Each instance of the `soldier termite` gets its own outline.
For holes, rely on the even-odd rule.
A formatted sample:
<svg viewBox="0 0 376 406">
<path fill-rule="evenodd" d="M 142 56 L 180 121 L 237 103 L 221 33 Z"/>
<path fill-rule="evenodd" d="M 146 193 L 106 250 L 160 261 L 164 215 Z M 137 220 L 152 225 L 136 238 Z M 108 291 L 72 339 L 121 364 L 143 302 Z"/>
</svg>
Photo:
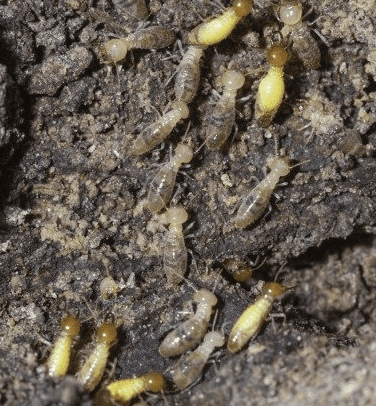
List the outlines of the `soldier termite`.
<svg viewBox="0 0 376 406">
<path fill-rule="evenodd" d="M 55 342 L 53 349 L 47 362 L 48 372 L 51 377 L 60 377 L 65 375 L 68 369 L 69 365 L 72 343 L 75 338 L 78 334 L 80 329 L 80 324 L 78 320 L 68 315 L 62 319 L 61 324 L 61 331 L 58 337 Z"/>
<path fill-rule="evenodd" d="M 278 9 L 278 16 L 284 25 L 281 31 L 283 37 L 289 37 L 293 42 L 293 48 L 297 53 L 306 68 L 311 69 L 319 69 L 321 54 L 317 43 L 310 33 L 310 29 L 307 24 L 308 23 L 303 22 L 302 11 L 302 4 L 300 1 L 288 0 L 284 0 Z M 315 30 L 316 33 L 323 39 L 322 35 Z"/>
<path fill-rule="evenodd" d="M 131 399 L 145 391 L 156 392 L 162 392 L 166 387 L 166 382 L 163 376 L 157 372 L 150 372 L 144 375 L 134 378 L 125 379 L 113 382 L 105 387 L 104 389 L 100 390 L 94 399 L 94 404 L 97 406 L 110 405 L 114 404 L 113 401 L 123 402 L 127 404 Z"/>
<path fill-rule="evenodd" d="M 172 105 L 172 110 L 168 112 L 158 119 L 157 121 L 146 128 L 138 135 L 134 142 L 130 154 L 138 156 L 143 154 L 149 151 L 169 136 L 172 131 L 180 120 L 187 118 L 189 114 L 189 110 L 185 102 L 175 101 Z"/>
<path fill-rule="evenodd" d="M 224 87 L 223 93 L 210 118 L 205 143 L 209 150 L 217 150 L 221 147 L 228 137 L 235 123 L 235 99 L 237 90 L 241 88 L 245 81 L 244 75 L 234 70 L 228 70 L 221 76 L 221 83 Z"/>
<path fill-rule="evenodd" d="M 234 0 L 232 6 L 226 10 L 220 15 L 207 22 L 204 22 L 196 27 L 188 34 L 188 38 L 187 40 L 188 44 L 193 45 L 210 46 L 223 40 L 229 36 L 236 25 L 242 18 L 250 13 L 252 9 L 252 0 Z"/>
<path fill-rule="evenodd" d="M 182 280 L 186 271 L 187 265 L 187 250 L 185 244 L 182 224 L 188 220 L 188 213 L 181 205 L 169 208 L 165 214 L 165 220 L 169 223 L 169 227 L 165 234 L 163 245 L 163 265 L 165 274 L 169 285 L 178 285 Z"/>
<path fill-rule="evenodd" d="M 264 127 L 269 126 L 281 103 L 284 95 L 285 89 L 283 74 L 283 68 L 288 59 L 288 53 L 282 46 L 276 45 L 267 50 L 267 60 L 271 66 L 267 75 L 260 82 L 255 105 L 255 116 L 258 124 Z"/>
<path fill-rule="evenodd" d="M 272 170 L 244 199 L 239 208 L 235 220 L 235 226 L 240 229 L 244 228 L 253 223 L 258 219 L 265 210 L 268 205 L 271 196 L 276 186 L 279 181 L 280 177 L 288 175 L 292 167 L 289 166 L 290 160 L 288 157 L 278 157 L 269 158 L 266 165 Z"/>
<path fill-rule="evenodd" d="M 257 334 L 266 318 L 267 318 L 272 308 L 273 302 L 276 298 L 286 292 L 288 288 L 276 282 L 268 282 L 263 286 L 261 294 L 252 305 L 248 306 L 236 321 L 229 335 L 227 346 L 229 352 L 234 353 L 238 351 L 250 340 Z"/>
<path fill-rule="evenodd" d="M 197 92 L 198 87 L 200 78 L 200 60 L 203 54 L 205 47 L 202 47 L 191 45 L 185 53 L 179 65 L 174 87 L 176 99 L 184 102 L 188 104 L 193 100 Z"/>
<path fill-rule="evenodd" d="M 203 342 L 198 348 L 178 361 L 171 369 L 172 378 L 176 386 L 180 390 L 185 389 L 190 385 L 198 378 L 199 378 L 210 356 L 216 347 L 222 347 L 225 342 L 225 338 L 220 332 L 212 331 L 205 335 Z"/>
<path fill-rule="evenodd" d="M 194 293 L 193 299 L 197 304 L 196 312 L 193 317 L 179 325 L 176 329 L 167 334 L 167 335 L 159 347 L 159 353 L 164 357 L 173 357 L 181 354 L 187 350 L 195 347 L 205 334 L 206 333 L 212 312 L 212 308 L 217 304 L 217 298 L 213 293 L 206 289 L 201 289 Z"/>
<path fill-rule="evenodd" d="M 181 143 L 176 146 L 175 155 L 171 158 L 170 162 L 162 166 L 162 167 L 152 181 L 150 185 L 147 199 L 150 211 L 156 213 L 166 206 L 172 194 L 176 179 L 177 173 L 180 167 L 183 163 L 187 163 L 191 161 L 193 157 L 193 151 L 190 145 Z"/>
<path fill-rule="evenodd" d="M 109 63 L 116 63 L 122 60 L 126 57 L 127 52 L 131 49 L 139 48 L 140 49 L 156 49 L 166 47 L 172 44 L 175 40 L 175 36 L 174 32 L 166 28 L 157 26 L 142 29 L 130 34 L 126 38 L 113 39 L 109 40 L 103 47 Z"/>
<path fill-rule="evenodd" d="M 85 363 L 77 374 L 77 381 L 84 387 L 86 391 L 93 391 L 100 381 L 104 372 L 111 347 L 116 340 L 117 334 L 115 325 L 111 323 L 104 323 L 98 330 L 96 336 L 97 342 L 93 351 Z"/>
</svg>

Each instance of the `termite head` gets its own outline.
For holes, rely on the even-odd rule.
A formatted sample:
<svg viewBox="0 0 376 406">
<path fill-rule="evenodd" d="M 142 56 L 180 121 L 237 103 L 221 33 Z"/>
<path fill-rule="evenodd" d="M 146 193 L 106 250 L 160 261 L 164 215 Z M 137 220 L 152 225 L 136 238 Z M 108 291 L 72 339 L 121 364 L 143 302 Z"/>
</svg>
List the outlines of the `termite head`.
<svg viewBox="0 0 376 406">
<path fill-rule="evenodd" d="M 284 66 L 288 59 L 288 52 L 280 45 L 275 45 L 273 46 L 267 50 L 267 59 L 271 66 L 278 68 L 280 68 Z"/>
<path fill-rule="evenodd" d="M 227 70 L 222 76 L 221 81 L 224 86 L 235 90 L 239 89 L 244 85 L 245 79 L 244 75 L 241 73 L 237 71 L 233 70 Z"/>
<path fill-rule="evenodd" d="M 281 157 L 277 156 L 275 157 L 269 158 L 267 161 L 267 167 L 269 167 L 272 171 L 276 171 L 281 176 L 286 176 L 290 171 L 291 167 L 289 166 L 290 162 L 290 158 L 285 156 L 286 157 Z"/>
<path fill-rule="evenodd" d="M 243 17 L 247 15 L 251 12 L 252 8 L 252 1 L 250 0 L 234 0 L 232 7 L 235 13 L 238 17 Z"/>
<path fill-rule="evenodd" d="M 189 111 L 188 107 L 186 103 L 181 101 L 176 101 L 172 104 L 172 108 L 177 110 L 180 111 L 181 117 L 181 118 L 186 119 L 189 115 Z"/>
<path fill-rule="evenodd" d="M 166 388 L 166 383 L 165 379 L 160 373 L 156 372 L 150 372 L 146 374 L 143 376 L 145 384 L 146 390 L 153 392 L 157 392 L 162 391 Z"/>
<path fill-rule="evenodd" d="M 111 276 L 108 276 L 101 281 L 99 289 L 100 289 L 100 295 L 102 299 L 106 300 L 110 298 L 115 295 L 119 291 L 119 287 L 118 285 Z"/>
<path fill-rule="evenodd" d="M 61 324 L 61 328 L 63 333 L 72 338 L 76 337 L 78 334 L 80 329 L 80 325 L 78 320 L 69 315 L 67 315 L 62 319 Z"/>
<path fill-rule="evenodd" d="M 217 297 L 210 291 L 206 289 L 201 289 L 198 291 L 194 293 L 193 299 L 196 303 L 200 303 L 204 302 L 211 307 L 215 306 L 217 302 Z"/>
<path fill-rule="evenodd" d="M 188 220 L 188 214 L 186 210 L 181 206 L 180 205 L 178 206 L 172 207 L 168 209 L 165 215 L 165 217 L 166 221 L 172 225 L 175 225 L 182 224 Z"/>
<path fill-rule="evenodd" d="M 281 21 L 285 24 L 290 25 L 294 25 L 298 23 L 302 18 L 302 6 L 301 2 L 297 1 L 285 1 L 279 10 L 279 17 Z"/>
<path fill-rule="evenodd" d="M 98 342 L 103 343 L 109 346 L 115 342 L 117 337 L 116 326 L 112 323 L 103 323 L 97 331 L 97 334 L 96 334 Z"/>
<path fill-rule="evenodd" d="M 272 298 L 276 298 L 284 293 L 288 290 L 288 288 L 278 283 L 274 282 L 268 282 L 267 284 L 266 282 L 262 289 L 262 295 L 265 295 Z"/>
<path fill-rule="evenodd" d="M 204 338 L 204 342 L 209 342 L 215 347 L 221 347 L 224 345 L 225 341 L 225 337 L 220 333 L 216 331 L 212 331 L 208 333 L 207 333 Z"/>
<path fill-rule="evenodd" d="M 193 157 L 193 151 L 191 147 L 190 146 L 186 144 L 181 143 L 179 144 L 178 144 L 175 150 L 175 159 L 179 162 L 183 163 L 187 163 L 191 161 Z"/>
<path fill-rule="evenodd" d="M 128 44 L 126 40 L 124 39 L 110 39 L 103 47 L 104 53 L 106 58 L 108 61 L 108 63 L 116 63 L 124 59 L 127 53 L 128 49 Z"/>
</svg>

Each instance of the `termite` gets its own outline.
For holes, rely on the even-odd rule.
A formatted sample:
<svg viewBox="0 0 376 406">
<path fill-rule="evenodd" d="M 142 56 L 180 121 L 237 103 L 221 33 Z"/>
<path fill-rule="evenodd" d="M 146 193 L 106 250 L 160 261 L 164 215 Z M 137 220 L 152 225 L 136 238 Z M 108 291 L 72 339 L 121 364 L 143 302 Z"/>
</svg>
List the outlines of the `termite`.
<svg viewBox="0 0 376 406">
<path fill-rule="evenodd" d="M 252 305 L 248 306 L 236 321 L 229 335 L 227 346 L 229 352 L 234 353 L 238 351 L 257 334 L 266 318 L 267 318 L 272 308 L 273 302 L 276 298 L 286 292 L 288 288 L 276 282 L 268 282 L 263 286 L 261 294 Z"/>
<path fill-rule="evenodd" d="M 154 123 L 146 128 L 138 135 L 133 144 L 131 154 L 138 156 L 148 152 L 170 135 L 170 134 L 180 120 L 187 118 L 189 114 L 189 110 L 185 102 L 175 101 L 172 105 L 172 110 L 162 116 Z"/>
<path fill-rule="evenodd" d="M 233 277 L 237 282 L 247 282 L 251 278 L 254 271 L 262 267 L 266 260 L 266 257 L 257 267 L 256 265 L 258 262 L 259 257 L 258 256 L 254 264 L 250 265 L 248 260 L 240 260 L 232 258 L 227 259 L 222 263 L 225 268 Z"/>
<path fill-rule="evenodd" d="M 321 54 L 317 43 L 310 33 L 310 29 L 307 24 L 308 23 L 303 22 L 302 11 L 302 5 L 300 1 L 288 0 L 284 0 L 278 10 L 278 18 L 285 24 L 281 31 L 282 35 L 285 37 L 290 37 L 293 42 L 293 47 L 306 68 L 311 69 L 318 69 L 320 65 Z"/>
<path fill-rule="evenodd" d="M 289 174 L 291 167 L 289 166 L 290 160 L 288 157 L 281 157 L 278 156 L 268 159 L 267 164 L 271 171 L 244 199 L 238 210 L 235 220 L 235 224 L 237 228 L 242 229 L 255 222 L 265 210 L 268 205 L 271 196 L 280 178 Z"/>
<path fill-rule="evenodd" d="M 182 280 L 186 271 L 187 265 L 187 250 L 185 244 L 182 224 L 188 220 L 188 212 L 180 205 L 168 209 L 165 215 L 165 220 L 169 223 L 169 227 L 165 234 L 163 245 L 163 262 L 164 272 L 167 278 L 168 284 L 173 285 L 178 285 Z"/>
<path fill-rule="evenodd" d="M 251 0 L 234 0 L 232 6 L 221 14 L 207 22 L 202 23 L 196 27 L 188 34 L 188 38 L 187 40 L 188 44 L 193 45 L 209 46 L 217 43 L 223 40 L 229 36 L 236 25 L 242 18 L 250 13 L 253 5 Z"/>
<path fill-rule="evenodd" d="M 109 63 L 116 63 L 124 59 L 128 51 L 135 48 L 144 49 L 156 49 L 166 47 L 172 44 L 175 40 L 175 35 L 172 30 L 159 26 L 155 26 L 139 30 L 130 34 L 126 38 L 110 39 L 103 47 Z"/>
<path fill-rule="evenodd" d="M 150 184 L 147 199 L 150 211 L 153 213 L 159 212 L 168 202 L 172 194 L 176 179 L 177 173 L 180 167 L 183 163 L 187 163 L 191 161 L 193 157 L 193 150 L 190 145 L 181 143 L 176 146 L 175 154 L 167 164 L 163 165 Z"/>
<path fill-rule="evenodd" d="M 78 334 L 80 329 L 80 324 L 78 320 L 68 315 L 62 319 L 61 324 L 61 331 L 58 337 L 55 342 L 53 349 L 47 362 L 48 372 L 51 377 L 60 377 L 65 375 L 68 369 L 69 365 L 72 343 L 75 338 Z"/>
<path fill-rule="evenodd" d="M 197 92 L 198 87 L 200 79 L 200 60 L 204 52 L 204 48 L 193 45 L 188 47 L 188 49 L 185 53 L 179 65 L 174 87 L 176 99 L 184 102 L 188 104 L 193 100 Z"/>
<path fill-rule="evenodd" d="M 217 304 L 217 298 L 213 293 L 206 289 L 201 289 L 194 293 L 193 299 L 197 304 L 196 312 L 193 317 L 179 325 L 176 329 L 167 334 L 167 335 L 159 347 L 159 354 L 164 357 L 173 357 L 181 354 L 187 350 L 195 347 L 206 333 L 212 312 L 212 308 Z"/>
<path fill-rule="evenodd" d="M 239 89 L 243 86 L 245 79 L 243 74 L 234 70 L 228 70 L 221 76 L 221 83 L 224 87 L 223 93 L 210 118 L 205 142 L 208 149 L 211 150 L 217 150 L 221 147 L 228 137 L 235 123 L 235 99 L 238 88 Z"/>
<path fill-rule="evenodd" d="M 113 382 L 106 386 L 104 390 L 99 391 L 94 400 L 94 405 L 101 406 L 109 404 L 114 404 L 113 401 L 117 401 L 126 403 L 136 396 L 146 391 L 155 392 L 160 392 L 166 389 L 166 382 L 164 376 L 157 372 L 150 372 L 144 375 L 134 378 L 125 379 Z"/>
<path fill-rule="evenodd" d="M 288 59 L 288 53 L 282 46 L 276 45 L 267 50 L 267 60 L 271 66 L 269 72 L 260 82 L 255 105 L 255 116 L 258 124 L 264 127 L 269 126 L 281 103 L 285 92 L 285 88 L 283 76 L 284 75 L 283 70 L 284 66 Z"/>
<path fill-rule="evenodd" d="M 94 349 L 90 356 L 77 375 L 77 381 L 83 386 L 86 391 L 93 391 L 100 381 L 104 372 L 109 354 L 110 349 L 112 345 L 116 340 L 117 334 L 115 325 L 111 323 L 104 323 L 98 330 L 96 335 L 97 341 Z"/>
<path fill-rule="evenodd" d="M 203 342 L 197 349 L 181 359 L 172 367 L 171 371 L 172 379 L 178 389 L 183 390 L 193 383 L 201 374 L 210 356 L 216 347 L 222 347 L 225 342 L 225 338 L 220 332 L 212 331 L 205 335 Z"/>
</svg>

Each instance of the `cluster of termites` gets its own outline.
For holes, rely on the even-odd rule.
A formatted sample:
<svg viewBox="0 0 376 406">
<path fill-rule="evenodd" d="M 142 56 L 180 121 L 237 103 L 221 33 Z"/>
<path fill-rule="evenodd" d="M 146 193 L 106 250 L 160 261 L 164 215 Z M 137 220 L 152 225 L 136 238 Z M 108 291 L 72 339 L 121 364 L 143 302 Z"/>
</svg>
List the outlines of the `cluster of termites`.
<svg viewBox="0 0 376 406">
<path fill-rule="evenodd" d="M 130 156 L 138 156 L 147 153 L 167 138 L 181 120 L 188 118 L 190 113 L 189 106 L 196 96 L 200 80 L 200 61 L 207 48 L 227 38 L 240 20 L 252 12 L 252 0 L 234 0 L 231 6 L 222 13 L 199 25 L 186 35 L 185 41 L 188 47 L 177 70 L 174 87 L 175 99 L 166 113 L 136 136 L 130 149 Z M 208 289 L 200 289 L 192 296 L 197 309 L 192 317 L 167 334 L 158 350 L 162 357 L 181 357 L 168 371 L 175 390 L 182 390 L 188 387 L 200 377 L 208 359 L 215 349 L 224 346 L 226 339 L 222 332 L 208 330 L 213 310 L 217 303 L 217 297 Z M 193 147 L 190 142 L 181 142 L 177 146 L 168 163 L 163 165 L 150 183 L 147 199 L 149 209 L 154 215 L 165 209 L 163 220 L 168 224 L 162 248 L 164 273 L 170 286 L 176 286 L 183 280 L 187 267 L 187 251 L 184 240 L 183 225 L 188 219 L 188 211 L 180 205 L 168 206 L 173 192 L 178 171 L 182 165 L 190 162 L 194 157 Z M 235 101 L 238 90 L 245 84 L 246 74 L 230 67 L 221 74 L 220 84 L 223 88 L 222 94 L 212 112 L 209 120 L 204 144 L 209 151 L 219 150 L 228 138 L 235 124 Z M 254 110 L 257 123 L 265 128 L 270 125 L 282 102 L 285 90 L 283 69 L 289 58 L 287 45 L 275 44 L 268 49 L 266 54 L 270 69 L 259 84 Z M 266 165 L 270 172 L 242 199 L 234 220 L 235 228 L 242 229 L 254 224 L 266 210 L 273 192 L 281 178 L 288 175 L 292 167 L 289 157 L 277 155 L 268 159 Z M 259 296 L 239 317 L 232 328 L 227 341 L 227 348 L 230 353 L 240 351 L 258 332 L 270 313 L 274 300 L 286 292 L 287 288 L 276 282 L 265 283 Z M 281 36 L 288 39 L 306 68 L 315 69 L 319 66 L 320 56 L 319 48 L 302 16 L 302 5 L 299 1 L 283 0 L 275 9 L 277 17 L 283 25 Z M 155 49 L 171 45 L 175 40 L 174 32 L 162 27 L 149 27 L 137 31 L 123 38 L 112 39 L 103 45 L 108 62 L 120 63 L 132 48 Z M 109 404 L 113 401 L 126 402 L 144 391 L 159 392 L 168 390 L 168 380 L 159 372 L 150 372 L 143 376 L 116 381 L 103 386 L 96 395 L 96 404 Z M 88 391 L 92 391 L 98 387 L 104 372 L 111 347 L 116 339 L 116 326 L 106 322 L 98 329 L 96 347 L 77 375 L 77 381 Z M 79 331 L 79 322 L 71 316 L 66 316 L 61 323 L 61 330 L 47 364 L 51 377 L 62 377 L 68 370 L 71 347 Z M 252 271 L 245 264 L 227 263 L 228 267 L 234 269 L 234 277 L 240 281 L 247 279 Z M 111 278 L 107 278 L 100 286 L 106 299 L 117 292 L 117 286 Z"/>
<path fill-rule="evenodd" d="M 159 352 L 162 357 L 176 357 L 182 355 L 170 368 L 167 375 L 157 372 L 150 372 L 142 376 L 124 379 L 105 384 L 95 395 L 94 401 L 96 405 L 111 405 L 113 400 L 125 403 L 145 391 L 154 392 L 165 392 L 170 386 L 179 391 L 186 389 L 200 378 L 207 361 L 215 349 L 223 346 L 226 341 L 223 332 L 215 331 L 207 331 L 213 311 L 217 303 L 217 296 L 212 292 L 203 288 L 195 292 L 192 299 L 196 304 L 196 312 L 188 319 L 166 335 L 159 348 Z M 288 290 L 285 286 L 275 282 L 270 282 L 264 284 L 260 295 L 253 304 L 249 305 L 238 318 L 232 328 L 227 341 L 227 348 L 230 353 L 238 352 L 251 340 L 255 337 L 272 309 L 273 301 Z M 77 382 L 87 391 L 91 392 L 95 390 L 100 382 L 105 370 L 111 347 L 116 340 L 117 334 L 116 326 L 112 323 L 103 323 L 96 333 L 96 344 L 90 356 L 76 375 Z M 67 314 L 61 322 L 61 331 L 56 340 L 47 363 L 48 372 L 51 377 L 58 378 L 64 376 L 67 372 L 73 344 L 75 339 L 79 333 L 80 327 L 79 320 Z"/>
<path fill-rule="evenodd" d="M 208 47 L 218 43 L 228 37 L 240 20 L 251 13 L 253 5 L 252 0 L 233 0 L 232 5 L 220 14 L 200 24 L 184 36 L 188 47 L 177 69 L 174 87 L 175 99 L 172 103 L 170 110 L 136 136 L 129 151 L 129 156 L 139 156 L 147 153 L 167 138 L 181 120 L 188 118 L 190 113 L 189 106 L 196 96 L 200 80 L 200 61 Z M 284 76 L 284 67 L 290 57 L 286 45 L 288 40 L 307 68 L 317 68 L 320 60 L 320 52 L 307 24 L 303 21 L 302 4 L 298 1 L 284 0 L 274 8 L 277 18 L 283 25 L 281 35 L 285 40 L 270 47 L 265 54 L 271 68 L 259 84 L 254 109 L 255 122 L 264 127 L 269 127 L 282 102 L 285 93 Z M 170 285 L 176 285 L 181 282 L 187 268 L 187 252 L 184 242 L 183 225 L 188 219 L 188 212 L 181 206 L 167 208 L 172 195 L 179 168 L 193 159 L 194 153 L 190 142 L 180 142 L 169 162 L 163 165 L 150 184 L 147 199 L 149 209 L 153 213 L 158 213 L 163 209 L 167 209 L 163 218 L 168 224 L 162 249 L 163 254 L 164 272 Z M 235 105 L 237 92 L 245 83 L 245 73 L 229 67 L 222 74 L 218 83 L 224 88 L 221 95 L 209 118 L 204 144 L 209 151 L 220 150 L 230 135 L 235 124 Z M 268 206 L 270 198 L 281 177 L 286 176 L 290 171 L 290 158 L 276 156 L 267 160 L 267 166 L 271 171 L 242 201 L 233 222 L 236 228 L 242 229 L 251 225 L 257 221 Z M 166 28 L 157 26 L 141 29 L 123 38 L 112 39 L 104 44 L 103 48 L 108 62 L 118 63 L 125 58 L 128 51 L 133 48 L 154 49 L 171 45 L 175 38 L 173 32 Z"/>
</svg>

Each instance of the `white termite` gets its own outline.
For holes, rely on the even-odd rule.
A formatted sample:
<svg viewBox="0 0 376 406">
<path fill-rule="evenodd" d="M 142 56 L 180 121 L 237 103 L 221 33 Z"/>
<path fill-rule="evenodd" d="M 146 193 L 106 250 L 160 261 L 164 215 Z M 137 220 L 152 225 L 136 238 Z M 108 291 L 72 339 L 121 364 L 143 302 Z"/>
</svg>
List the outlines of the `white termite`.
<svg viewBox="0 0 376 406">
<path fill-rule="evenodd" d="M 268 159 L 267 164 L 271 171 L 244 199 L 238 210 L 235 220 L 235 224 L 237 228 L 242 229 L 255 222 L 265 210 L 269 203 L 272 194 L 276 186 L 280 179 L 280 177 L 288 175 L 291 169 L 289 165 L 290 161 L 289 157 L 277 157 L 279 156 Z"/>
<path fill-rule="evenodd" d="M 186 388 L 199 378 L 210 356 L 216 347 L 222 347 L 225 342 L 225 338 L 220 332 L 212 331 L 205 335 L 203 342 L 198 348 L 189 354 L 181 358 L 171 369 L 172 379 L 178 389 L 182 390 Z"/>
<path fill-rule="evenodd" d="M 245 79 L 243 74 L 234 70 L 228 70 L 221 76 L 221 83 L 224 87 L 223 93 L 212 114 L 209 120 L 209 125 L 207 130 L 206 141 L 205 140 L 206 145 L 209 150 L 218 150 L 228 138 L 235 123 L 235 101 L 237 90 L 243 86 Z"/>
<path fill-rule="evenodd" d="M 288 0 L 284 0 L 278 10 L 278 16 L 284 25 L 281 31 L 283 37 L 291 38 L 293 42 L 293 48 L 297 53 L 306 68 L 313 69 L 319 69 L 321 54 L 316 40 L 311 36 L 311 31 L 306 22 L 303 21 L 302 10 L 302 4 L 300 1 Z"/>
<path fill-rule="evenodd" d="M 184 102 L 188 104 L 193 100 L 197 92 L 198 87 L 200 79 L 200 60 L 202 56 L 204 51 L 204 47 L 197 46 L 191 45 L 185 53 L 179 65 L 174 87 L 176 99 Z"/>
<path fill-rule="evenodd" d="M 194 293 L 193 299 L 197 304 L 196 312 L 193 317 L 179 325 L 176 329 L 167 334 L 167 335 L 159 347 L 159 353 L 164 357 L 173 357 L 181 354 L 197 345 L 206 333 L 213 309 L 217 302 L 216 296 L 210 291 L 206 289 L 201 289 Z"/>
<path fill-rule="evenodd" d="M 157 121 L 146 128 L 138 135 L 133 144 L 131 151 L 131 155 L 139 156 L 149 151 L 169 136 L 172 131 L 180 120 L 187 118 L 189 114 L 189 110 L 186 103 L 177 101 L 172 104 L 172 110 L 168 112 L 158 119 Z"/>
<path fill-rule="evenodd" d="M 150 211 L 153 213 L 159 212 L 162 208 L 166 206 L 172 194 L 176 179 L 176 177 L 180 167 L 183 163 L 187 163 L 191 161 L 193 157 L 193 151 L 190 145 L 179 143 L 175 150 L 175 154 L 167 164 L 163 165 L 150 184 L 147 199 Z"/>
</svg>

